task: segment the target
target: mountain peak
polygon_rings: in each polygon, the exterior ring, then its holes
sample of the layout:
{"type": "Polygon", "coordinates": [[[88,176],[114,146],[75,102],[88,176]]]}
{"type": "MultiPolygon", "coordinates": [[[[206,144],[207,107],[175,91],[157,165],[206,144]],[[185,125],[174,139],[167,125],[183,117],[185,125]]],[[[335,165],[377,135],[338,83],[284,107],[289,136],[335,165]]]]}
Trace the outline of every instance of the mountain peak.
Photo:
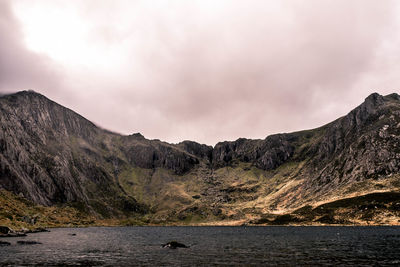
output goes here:
{"type": "Polygon", "coordinates": [[[400,101],[400,95],[396,93],[391,93],[393,94],[386,95],[385,98],[387,98],[400,101]]]}
{"type": "Polygon", "coordinates": [[[361,105],[357,108],[354,110],[358,110],[360,109],[366,115],[374,113],[379,109],[384,106],[393,101],[400,101],[400,97],[397,93],[393,93],[385,96],[379,94],[375,92],[375,93],[370,94],[361,105]]]}
{"type": "Polygon", "coordinates": [[[49,101],[53,102],[45,96],[33,90],[30,89],[28,90],[19,91],[14,93],[9,93],[1,95],[0,96],[2,98],[8,99],[14,102],[15,101],[18,99],[22,98],[26,98],[28,99],[32,98],[39,99],[45,99],[49,101]]]}
{"type": "Polygon", "coordinates": [[[25,90],[19,91],[15,93],[7,94],[10,95],[38,95],[43,96],[43,95],[37,92],[32,89],[27,89],[29,90],[25,90]]]}
{"type": "Polygon", "coordinates": [[[368,103],[376,106],[377,105],[383,104],[386,101],[395,100],[400,101],[400,95],[396,93],[392,93],[384,96],[379,94],[375,92],[371,94],[366,98],[364,103],[368,103]]]}
{"type": "Polygon", "coordinates": [[[384,97],[376,92],[371,94],[366,98],[364,103],[369,104],[371,104],[375,106],[378,105],[383,104],[384,100],[384,97]]]}
{"type": "Polygon", "coordinates": [[[29,90],[23,90],[16,93],[27,94],[41,94],[32,89],[27,89],[29,90]]]}
{"type": "Polygon", "coordinates": [[[145,137],[139,132],[135,133],[132,134],[128,136],[130,137],[133,137],[139,139],[145,139],[145,137]]]}

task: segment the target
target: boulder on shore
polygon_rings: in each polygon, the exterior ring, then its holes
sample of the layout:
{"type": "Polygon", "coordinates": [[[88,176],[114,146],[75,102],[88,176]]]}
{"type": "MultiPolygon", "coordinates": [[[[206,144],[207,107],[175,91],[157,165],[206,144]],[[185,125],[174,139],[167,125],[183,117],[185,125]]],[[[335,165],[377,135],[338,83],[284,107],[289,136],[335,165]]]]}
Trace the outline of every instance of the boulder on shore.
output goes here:
{"type": "Polygon", "coordinates": [[[10,228],[6,226],[0,226],[0,237],[20,237],[25,236],[27,235],[23,232],[17,232],[10,228]]]}
{"type": "Polygon", "coordinates": [[[0,234],[7,234],[9,233],[14,231],[10,228],[6,226],[0,226],[0,234]]]}

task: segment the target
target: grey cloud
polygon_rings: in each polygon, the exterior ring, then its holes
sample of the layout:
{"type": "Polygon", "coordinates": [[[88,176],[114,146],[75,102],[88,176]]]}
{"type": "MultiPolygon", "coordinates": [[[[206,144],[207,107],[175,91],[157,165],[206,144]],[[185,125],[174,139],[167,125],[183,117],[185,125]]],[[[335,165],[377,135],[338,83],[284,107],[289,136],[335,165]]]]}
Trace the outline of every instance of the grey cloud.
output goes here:
{"type": "Polygon", "coordinates": [[[27,50],[23,43],[23,35],[21,31],[20,26],[13,13],[9,2],[2,0],[0,3],[0,86],[0,92],[11,92],[31,88],[35,88],[38,90],[57,90],[61,81],[61,75],[58,71],[56,65],[51,62],[46,56],[37,54],[27,50]]]}
{"type": "Polygon", "coordinates": [[[142,132],[145,136],[173,142],[190,139],[209,144],[241,137],[262,138],[269,134],[298,130],[319,126],[342,115],[358,104],[372,91],[389,92],[400,85],[394,78],[393,72],[398,69],[397,63],[389,60],[393,54],[399,54],[398,46],[384,47],[398,32],[396,17],[399,10],[395,1],[356,0],[350,1],[310,0],[306,1],[220,1],[214,5],[209,1],[168,1],[164,2],[132,1],[94,1],[74,2],[81,15],[92,27],[88,40],[94,45],[120,48],[127,63],[117,67],[118,74],[67,71],[61,80],[49,74],[49,62],[45,57],[26,51],[21,44],[22,37],[14,20],[9,19],[17,30],[15,34],[2,24],[0,30],[8,36],[7,45],[0,45],[0,56],[10,47],[16,46],[20,55],[15,62],[21,62],[26,64],[13,64],[10,57],[6,61],[14,67],[8,72],[8,86],[26,81],[27,87],[41,86],[62,88],[58,92],[43,90],[57,101],[67,105],[105,128],[124,133],[142,132]],[[391,73],[392,88],[382,87],[389,78],[385,73],[391,73]],[[28,66],[21,70],[17,66],[28,66]],[[128,27],[121,27],[123,21],[128,27]],[[366,78],[376,76],[373,80],[366,78]]]}
{"type": "MultiPolygon", "coordinates": [[[[308,1],[306,6],[303,2],[288,1],[286,13],[263,17],[263,13],[268,14],[268,5],[260,1],[250,9],[249,14],[242,15],[242,6],[234,5],[211,23],[201,21],[203,15],[192,9],[180,11],[188,13],[174,21],[165,19],[159,28],[150,29],[158,32],[159,41],[157,49],[148,51],[152,68],[148,70],[150,82],[147,87],[154,88],[143,101],[156,108],[167,117],[178,124],[177,129],[197,122],[190,133],[196,135],[195,131],[211,132],[208,143],[226,138],[233,139],[243,136],[260,137],[279,131],[289,131],[317,126],[343,114],[350,106],[341,107],[343,98],[347,98],[359,76],[368,71],[378,49],[386,33],[386,26],[392,23],[395,16],[392,10],[394,2],[360,1],[308,1]],[[333,103],[338,106],[336,111],[328,117],[317,118],[313,114],[333,103]],[[281,15],[289,17],[288,21],[279,19],[281,15]],[[177,36],[177,31],[182,34],[177,36]]],[[[373,88],[358,88],[358,97],[351,104],[361,101],[373,88]]]]}

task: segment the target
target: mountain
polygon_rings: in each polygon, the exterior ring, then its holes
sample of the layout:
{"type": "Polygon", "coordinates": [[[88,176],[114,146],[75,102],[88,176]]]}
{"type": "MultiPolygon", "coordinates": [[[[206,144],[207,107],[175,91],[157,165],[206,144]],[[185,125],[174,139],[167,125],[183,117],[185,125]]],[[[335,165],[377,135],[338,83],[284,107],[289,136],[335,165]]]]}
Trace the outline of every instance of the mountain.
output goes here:
{"type": "Polygon", "coordinates": [[[220,142],[213,147],[190,141],[173,144],[144,138],[140,133],[127,136],[120,135],[100,128],[76,113],[32,91],[25,91],[0,97],[0,187],[37,205],[52,206],[69,206],[98,218],[142,218],[147,223],[209,223],[213,224],[233,222],[248,223],[382,223],[399,224],[400,213],[400,96],[396,94],[384,96],[375,93],[367,97],[363,103],[348,114],[320,128],[300,132],[271,135],[262,140],[239,139],[232,142],[220,142]]]}

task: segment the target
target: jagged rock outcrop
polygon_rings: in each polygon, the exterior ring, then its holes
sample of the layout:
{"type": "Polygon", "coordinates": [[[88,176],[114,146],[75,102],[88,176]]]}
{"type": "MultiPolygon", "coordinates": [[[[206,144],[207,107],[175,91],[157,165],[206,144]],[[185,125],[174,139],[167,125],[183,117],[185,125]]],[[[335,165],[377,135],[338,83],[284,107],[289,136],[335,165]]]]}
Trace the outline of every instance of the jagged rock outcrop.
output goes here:
{"type": "Polygon", "coordinates": [[[293,154],[294,148],[291,143],[293,136],[285,134],[280,134],[276,135],[272,135],[263,140],[252,140],[241,138],[233,142],[226,142],[218,143],[215,147],[212,154],[212,162],[215,167],[223,167],[235,161],[250,162],[254,164],[257,167],[264,170],[270,170],[275,168],[287,161],[293,154]]]}
{"type": "Polygon", "coordinates": [[[213,150],[213,147],[211,146],[206,145],[197,143],[198,142],[188,141],[187,140],[178,144],[177,147],[178,147],[187,152],[201,159],[203,159],[209,162],[211,161],[212,154],[213,150]]]}
{"type": "Polygon", "coordinates": [[[158,141],[150,140],[142,140],[138,143],[137,140],[131,140],[130,138],[122,137],[121,139],[123,143],[121,150],[127,158],[129,164],[142,168],[152,169],[157,168],[163,168],[171,170],[177,174],[183,174],[193,168],[193,166],[199,163],[199,158],[185,151],[180,150],[169,144],[158,141]]]}

